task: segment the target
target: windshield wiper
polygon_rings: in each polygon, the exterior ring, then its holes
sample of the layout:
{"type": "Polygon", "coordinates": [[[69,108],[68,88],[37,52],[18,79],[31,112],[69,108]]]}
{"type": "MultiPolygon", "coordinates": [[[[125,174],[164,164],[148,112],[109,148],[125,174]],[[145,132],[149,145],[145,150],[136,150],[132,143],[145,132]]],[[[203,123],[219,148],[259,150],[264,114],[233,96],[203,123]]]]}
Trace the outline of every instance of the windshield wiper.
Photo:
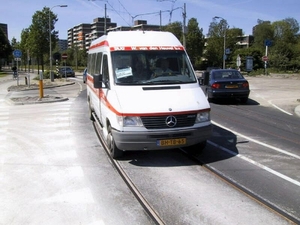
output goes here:
{"type": "Polygon", "coordinates": [[[164,80],[152,80],[144,82],[142,83],[147,84],[157,84],[161,83],[165,84],[167,83],[171,84],[174,83],[178,84],[179,83],[183,83],[182,81],[176,80],[170,80],[166,79],[164,80]]]}

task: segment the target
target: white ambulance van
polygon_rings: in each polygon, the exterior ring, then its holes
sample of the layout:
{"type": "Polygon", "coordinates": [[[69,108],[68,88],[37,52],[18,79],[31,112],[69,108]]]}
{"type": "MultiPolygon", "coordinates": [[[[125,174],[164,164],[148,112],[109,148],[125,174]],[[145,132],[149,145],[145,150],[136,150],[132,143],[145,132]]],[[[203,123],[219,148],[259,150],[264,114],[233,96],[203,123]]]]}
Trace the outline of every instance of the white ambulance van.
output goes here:
{"type": "Polygon", "coordinates": [[[149,150],[155,150],[181,148],[200,152],[205,147],[207,139],[211,136],[212,128],[210,117],[210,106],[200,86],[184,47],[172,33],[156,31],[115,31],[101,37],[92,42],[88,52],[87,97],[91,120],[96,120],[101,128],[103,138],[113,158],[121,157],[124,151],[149,150]]]}

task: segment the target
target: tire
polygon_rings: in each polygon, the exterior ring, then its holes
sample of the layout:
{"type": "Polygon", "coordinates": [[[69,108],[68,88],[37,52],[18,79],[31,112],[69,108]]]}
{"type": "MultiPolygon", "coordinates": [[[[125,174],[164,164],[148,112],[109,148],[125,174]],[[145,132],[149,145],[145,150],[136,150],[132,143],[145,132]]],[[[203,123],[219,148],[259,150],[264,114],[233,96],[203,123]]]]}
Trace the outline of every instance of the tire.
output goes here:
{"type": "Polygon", "coordinates": [[[205,95],[206,99],[207,97],[208,102],[211,102],[212,99],[208,97],[208,92],[206,88],[205,95]]]}
{"type": "Polygon", "coordinates": [[[248,100],[248,98],[246,97],[244,98],[242,98],[240,99],[241,103],[246,104],[248,100]]]}
{"type": "Polygon", "coordinates": [[[112,134],[112,130],[110,124],[108,127],[108,132],[106,142],[110,156],[114,159],[121,158],[123,156],[124,152],[122,150],[118,149],[116,145],[112,134]]]}
{"type": "Polygon", "coordinates": [[[95,119],[93,115],[93,110],[91,104],[90,99],[88,99],[89,111],[89,118],[91,121],[95,121],[95,119]]]}
{"type": "Polygon", "coordinates": [[[202,142],[201,142],[197,144],[184,148],[184,150],[188,153],[193,155],[197,154],[197,155],[201,154],[206,146],[207,142],[208,141],[204,141],[202,142]]]}

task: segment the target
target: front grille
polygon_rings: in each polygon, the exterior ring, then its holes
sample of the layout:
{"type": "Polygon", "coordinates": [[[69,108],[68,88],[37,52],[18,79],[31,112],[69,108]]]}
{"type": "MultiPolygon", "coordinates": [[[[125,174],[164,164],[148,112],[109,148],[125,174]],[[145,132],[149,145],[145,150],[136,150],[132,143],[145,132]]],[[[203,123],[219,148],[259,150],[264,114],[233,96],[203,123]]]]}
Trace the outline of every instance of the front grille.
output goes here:
{"type": "MultiPolygon", "coordinates": [[[[164,116],[142,116],[141,119],[145,128],[150,129],[165,129],[169,128],[166,123],[166,118],[171,115],[168,115],[164,116]]],[[[196,117],[196,114],[186,114],[182,115],[173,115],[177,120],[177,122],[175,126],[171,128],[173,128],[190,127],[194,125],[196,117]]]]}

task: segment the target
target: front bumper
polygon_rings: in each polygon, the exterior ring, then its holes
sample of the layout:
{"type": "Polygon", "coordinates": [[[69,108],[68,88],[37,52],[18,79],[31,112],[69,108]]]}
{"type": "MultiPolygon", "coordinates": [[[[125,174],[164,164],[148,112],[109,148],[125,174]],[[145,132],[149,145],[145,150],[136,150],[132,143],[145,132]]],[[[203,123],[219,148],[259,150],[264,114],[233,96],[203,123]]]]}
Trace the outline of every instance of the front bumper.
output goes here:
{"type": "Polygon", "coordinates": [[[112,133],[116,144],[118,148],[125,151],[136,150],[158,150],[175,148],[191,146],[204,141],[210,138],[212,133],[212,124],[202,127],[186,129],[167,131],[163,130],[159,131],[137,132],[120,132],[115,130],[114,129],[112,133]],[[165,139],[174,139],[177,138],[186,138],[186,145],[166,146],[161,146],[157,145],[157,141],[165,139]]]}

